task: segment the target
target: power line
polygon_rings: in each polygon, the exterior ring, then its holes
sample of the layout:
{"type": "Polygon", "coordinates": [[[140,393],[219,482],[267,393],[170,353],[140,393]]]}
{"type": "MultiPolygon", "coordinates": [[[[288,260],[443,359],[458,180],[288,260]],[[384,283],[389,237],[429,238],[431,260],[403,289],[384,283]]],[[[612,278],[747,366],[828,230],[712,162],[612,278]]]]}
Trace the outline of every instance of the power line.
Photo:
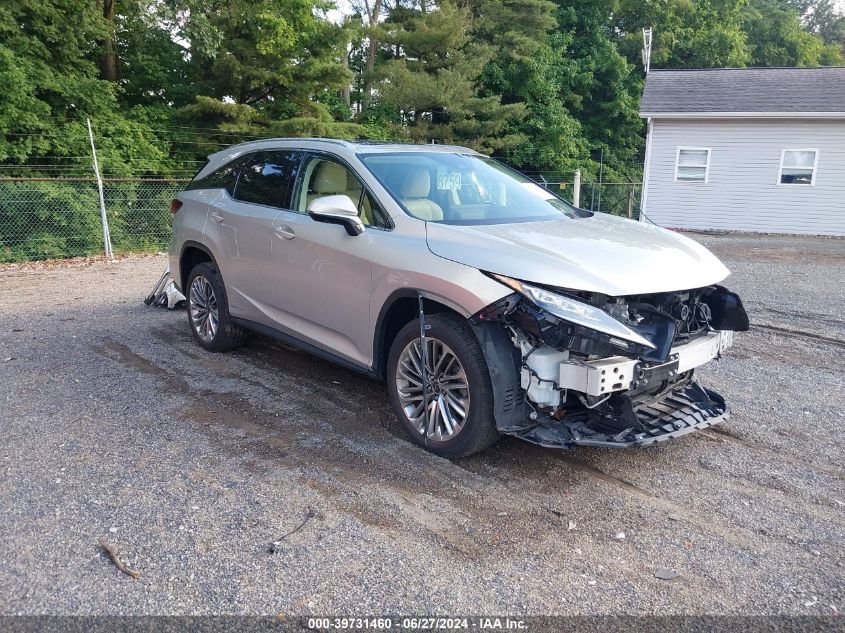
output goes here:
{"type": "MultiPolygon", "coordinates": [[[[169,133],[183,135],[206,132],[203,136],[235,137],[254,140],[260,140],[278,138],[278,134],[254,134],[238,131],[230,131],[219,128],[208,128],[185,126],[162,126],[158,127],[141,127],[142,131],[169,133]]],[[[57,134],[46,132],[7,132],[5,136],[31,136],[53,138],[62,138],[63,134],[57,134]]],[[[111,138],[108,128],[104,129],[100,128],[99,135],[104,138],[111,138]]],[[[65,122],[57,124],[60,126],[83,125],[76,122],[65,122]]],[[[80,128],[76,130],[84,136],[84,129],[80,128]]],[[[96,119],[91,123],[96,127],[96,119]]],[[[408,139],[395,139],[405,141],[408,139]]]]}

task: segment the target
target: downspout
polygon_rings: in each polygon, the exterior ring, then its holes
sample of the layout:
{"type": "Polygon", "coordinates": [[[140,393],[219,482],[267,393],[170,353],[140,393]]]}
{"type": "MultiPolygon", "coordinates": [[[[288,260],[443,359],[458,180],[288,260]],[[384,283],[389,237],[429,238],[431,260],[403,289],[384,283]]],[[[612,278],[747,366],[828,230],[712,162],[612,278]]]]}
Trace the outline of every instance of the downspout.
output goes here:
{"type": "Polygon", "coordinates": [[[647,134],[645,150],[645,154],[643,175],[642,190],[640,202],[640,216],[639,220],[642,222],[646,220],[646,209],[649,174],[651,158],[652,143],[653,123],[652,117],[648,117],[647,122],[647,134]]]}
{"type": "MultiPolygon", "coordinates": [[[[652,117],[647,117],[647,137],[646,141],[644,165],[642,189],[640,203],[640,221],[647,219],[646,208],[652,143],[653,123],[652,117]]],[[[642,59],[646,78],[646,82],[650,69],[650,59],[652,47],[653,31],[652,27],[642,29],[643,37],[642,59]]]]}

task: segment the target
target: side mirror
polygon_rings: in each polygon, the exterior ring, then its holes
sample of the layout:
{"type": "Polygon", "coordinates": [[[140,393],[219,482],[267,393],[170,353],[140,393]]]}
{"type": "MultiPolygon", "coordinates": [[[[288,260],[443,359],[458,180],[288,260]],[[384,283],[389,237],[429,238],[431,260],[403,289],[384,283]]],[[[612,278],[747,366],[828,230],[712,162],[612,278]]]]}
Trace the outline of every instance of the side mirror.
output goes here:
{"type": "Polygon", "coordinates": [[[364,225],[358,215],[358,210],[351,198],[344,194],[326,196],[314,199],[307,206],[308,215],[315,221],[342,225],[350,236],[361,235],[364,231],[364,225]]]}

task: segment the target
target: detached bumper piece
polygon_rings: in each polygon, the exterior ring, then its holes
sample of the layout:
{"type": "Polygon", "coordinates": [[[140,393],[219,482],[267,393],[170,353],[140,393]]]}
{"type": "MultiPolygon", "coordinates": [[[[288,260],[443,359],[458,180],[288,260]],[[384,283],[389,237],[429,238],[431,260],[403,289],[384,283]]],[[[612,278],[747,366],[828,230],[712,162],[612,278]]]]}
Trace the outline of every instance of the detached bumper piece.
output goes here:
{"type": "Polygon", "coordinates": [[[186,297],[177,290],[168,266],[154,287],[152,292],[145,298],[144,303],[156,307],[166,307],[171,310],[175,309],[180,303],[185,301],[186,297]]]}
{"type": "Polygon", "coordinates": [[[574,411],[558,420],[550,417],[543,417],[520,429],[509,429],[505,432],[530,442],[552,448],[571,448],[575,446],[586,446],[624,448],[634,446],[644,446],[676,438],[698,429],[707,428],[729,418],[729,410],[722,396],[701,386],[696,382],[691,380],[657,396],[645,396],[632,398],[627,396],[615,396],[611,407],[612,413],[586,409],[574,411]]]}

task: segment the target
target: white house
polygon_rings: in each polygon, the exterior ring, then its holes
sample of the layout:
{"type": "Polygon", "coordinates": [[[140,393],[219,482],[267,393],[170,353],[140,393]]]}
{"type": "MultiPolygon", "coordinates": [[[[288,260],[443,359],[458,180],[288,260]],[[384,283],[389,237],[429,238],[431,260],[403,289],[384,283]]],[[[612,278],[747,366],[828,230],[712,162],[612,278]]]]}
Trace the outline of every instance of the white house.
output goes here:
{"type": "Polygon", "coordinates": [[[647,76],[639,114],[648,121],[642,200],[643,221],[651,221],[663,227],[845,236],[845,67],[829,68],[760,68],[700,70],[652,70],[647,76]]]}

